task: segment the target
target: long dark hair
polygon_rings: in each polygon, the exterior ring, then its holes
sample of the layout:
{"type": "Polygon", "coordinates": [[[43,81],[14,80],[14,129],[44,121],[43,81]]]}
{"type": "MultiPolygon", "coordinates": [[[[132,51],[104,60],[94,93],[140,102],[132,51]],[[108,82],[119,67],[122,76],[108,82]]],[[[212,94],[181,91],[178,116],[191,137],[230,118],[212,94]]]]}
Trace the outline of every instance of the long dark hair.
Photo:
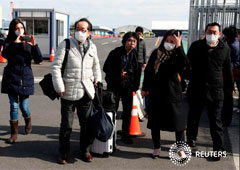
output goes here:
{"type": "Polygon", "coordinates": [[[164,43],[166,40],[168,36],[173,36],[175,33],[177,36],[177,30],[171,29],[172,30],[168,30],[164,36],[160,44],[158,49],[161,51],[165,51],[164,44],[164,43]]]}
{"type": "Polygon", "coordinates": [[[17,18],[13,19],[10,23],[9,27],[9,31],[6,41],[6,43],[8,43],[12,42],[16,40],[17,36],[15,33],[15,29],[17,24],[21,23],[23,25],[24,31],[25,33],[25,27],[23,23],[19,18],[17,18]]]}

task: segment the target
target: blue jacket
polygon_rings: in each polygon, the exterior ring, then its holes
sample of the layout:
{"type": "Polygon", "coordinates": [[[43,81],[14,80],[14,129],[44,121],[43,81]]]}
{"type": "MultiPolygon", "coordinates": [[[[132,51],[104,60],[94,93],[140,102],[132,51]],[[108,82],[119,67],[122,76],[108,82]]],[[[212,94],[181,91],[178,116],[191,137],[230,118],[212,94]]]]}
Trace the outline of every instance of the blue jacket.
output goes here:
{"type": "Polygon", "coordinates": [[[7,59],[8,63],[6,67],[4,68],[2,82],[2,87],[1,92],[4,93],[10,94],[27,95],[33,95],[34,91],[34,79],[32,70],[31,65],[31,60],[34,59],[35,63],[39,63],[42,62],[42,55],[38,46],[37,45],[33,46],[23,43],[16,43],[12,42],[8,44],[6,43],[2,52],[3,57],[7,59]]]}
{"type": "Polygon", "coordinates": [[[233,68],[239,68],[240,64],[240,57],[239,59],[240,55],[240,51],[239,50],[240,46],[239,42],[240,43],[236,37],[235,40],[232,44],[229,44],[229,46],[231,50],[231,59],[233,66],[233,68]]]}

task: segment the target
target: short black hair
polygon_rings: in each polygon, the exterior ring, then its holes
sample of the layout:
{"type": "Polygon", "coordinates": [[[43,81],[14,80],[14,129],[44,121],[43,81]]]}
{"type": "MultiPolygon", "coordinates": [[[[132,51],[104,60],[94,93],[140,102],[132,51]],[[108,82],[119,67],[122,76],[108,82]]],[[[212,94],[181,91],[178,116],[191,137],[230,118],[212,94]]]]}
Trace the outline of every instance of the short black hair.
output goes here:
{"type": "Polygon", "coordinates": [[[74,29],[76,29],[77,25],[79,22],[83,22],[83,21],[88,23],[88,30],[91,31],[92,31],[92,25],[90,21],[86,18],[82,18],[80,19],[77,21],[76,21],[74,25],[74,29]]]}
{"type": "Polygon", "coordinates": [[[229,26],[231,27],[227,27],[223,29],[223,32],[224,36],[228,39],[226,39],[228,43],[233,43],[234,42],[236,37],[237,37],[237,30],[235,26],[229,26]]]}
{"type": "Polygon", "coordinates": [[[237,29],[237,34],[240,34],[240,29],[237,29]]]}
{"type": "Polygon", "coordinates": [[[138,26],[135,31],[136,33],[139,32],[143,33],[144,29],[142,27],[138,26]]]}
{"type": "Polygon", "coordinates": [[[123,36],[122,43],[124,45],[125,45],[128,39],[131,37],[135,38],[137,40],[138,39],[138,35],[134,32],[128,32],[123,36]]]}
{"type": "Polygon", "coordinates": [[[207,24],[205,28],[205,32],[206,32],[209,26],[218,26],[219,28],[219,32],[221,28],[220,24],[216,23],[218,22],[214,22],[212,23],[207,24]]]}

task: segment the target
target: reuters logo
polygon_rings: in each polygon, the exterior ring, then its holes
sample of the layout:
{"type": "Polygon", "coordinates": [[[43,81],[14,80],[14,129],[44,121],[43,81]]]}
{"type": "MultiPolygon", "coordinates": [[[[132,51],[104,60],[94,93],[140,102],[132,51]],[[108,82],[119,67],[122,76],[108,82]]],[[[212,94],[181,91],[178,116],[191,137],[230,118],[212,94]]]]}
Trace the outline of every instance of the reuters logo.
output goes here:
{"type": "Polygon", "coordinates": [[[169,151],[169,157],[170,159],[175,165],[182,166],[186,165],[190,160],[191,158],[191,151],[190,147],[186,143],[182,141],[177,141],[179,142],[174,143],[171,147],[169,151]]]}

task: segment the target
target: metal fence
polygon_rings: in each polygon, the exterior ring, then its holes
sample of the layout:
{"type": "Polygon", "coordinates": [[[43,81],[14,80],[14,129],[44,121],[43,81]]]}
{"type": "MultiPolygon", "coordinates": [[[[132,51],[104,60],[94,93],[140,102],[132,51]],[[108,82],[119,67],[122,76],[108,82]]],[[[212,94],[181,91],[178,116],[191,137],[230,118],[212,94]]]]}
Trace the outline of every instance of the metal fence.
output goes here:
{"type": "Polygon", "coordinates": [[[188,48],[192,42],[199,39],[199,37],[203,35],[204,33],[205,28],[208,23],[216,22],[220,24],[221,26],[221,30],[228,26],[233,25],[240,29],[240,0],[190,0],[189,24],[189,25],[188,48]]]}

